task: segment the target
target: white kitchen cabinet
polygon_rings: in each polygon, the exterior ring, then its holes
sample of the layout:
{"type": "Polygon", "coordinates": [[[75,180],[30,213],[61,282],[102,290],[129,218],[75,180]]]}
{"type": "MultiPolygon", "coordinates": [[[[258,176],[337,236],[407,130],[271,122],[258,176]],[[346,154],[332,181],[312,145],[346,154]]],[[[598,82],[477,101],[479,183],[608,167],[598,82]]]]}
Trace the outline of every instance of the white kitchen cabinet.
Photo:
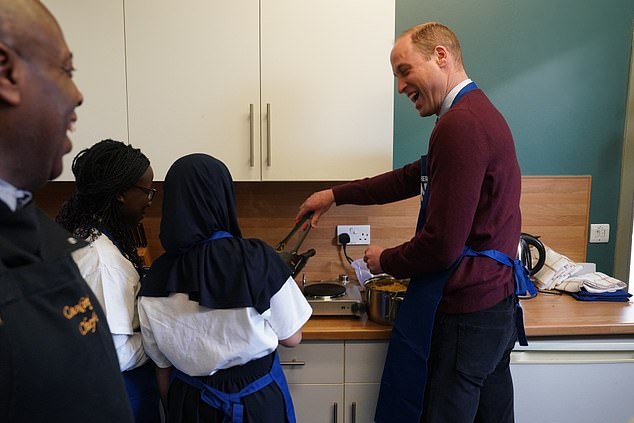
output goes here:
{"type": "MultiPolygon", "coordinates": [[[[380,383],[345,383],[345,415],[344,422],[349,423],[373,423],[380,383]]],[[[381,362],[381,368],[383,367],[381,362]]]]}
{"type": "Polygon", "coordinates": [[[262,109],[270,104],[270,140],[266,124],[263,128],[265,145],[270,141],[270,149],[264,149],[262,180],[345,180],[369,176],[392,169],[393,109],[393,77],[389,59],[395,31],[395,2],[391,0],[372,1],[362,0],[324,0],[317,2],[290,0],[262,0],[261,45],[262,109]],[[266,163],[270,155],[271,164],[266,163]]]}
{"type": "Polygon", "coordinates": [[[348,180],[392,169],[393,81],[389,61],[389,55],[394,36],[395,0],[369,2],[362,0],[326,0],[319,2],[300,0],[242,0],[230,2],[189,1],[186,7],[178,2],[136,0],[125,3],[125,23],[130,143],[141,147],[151,159],[157,180],[162,179],[167,169],[176,158],[191,152],[206,152],[226,162],[235,180],[348,180]]]}
{"type": "Polygon", "coordinates": [[[84,97],[84,104],[76,109],[78,120],[75,131],[71,136],[73,151],[64,157],[64,171],[58,180],[75,181],[71,169],[72,160],[79,151],[103,139],[110,138],[124,142],[128,141],[127,123],[123,1],[84,0],[80,1],[56,0],[42,0],[56,18],[60,25],[67,43],[73,55],[73,61],[76,71],[73,78],[84,97]]]}
{"type": "Polygon", "coordinates": [[[288,384],[295,410],[297,422],[316,423],[339,423],[344,421],[343,412],[344,414],[343,402],[344,388],[342,384],[288,384]]]}
{"type": "Polygon", "coordinates": [[[127,73],[129,100],[130,142],[141,147],[151,160],[156,179],[163,179],[171,163],[180,156],[194,152],[206,152],[226,162],[235,179],[254,180],[260,178],[259,115],[259,23],[258,0],[221,1],[191,0],[184,4],[180,2],[148,0],[134,0],[125,3],[127,73]],[[250,134],[254,136],[253,159],[254,166],[250,166],[250,134]],[[250,105],[253,105],[252,130],[250,130],[250,105]]]}
{"type": "Polygon", "coordinates": [[[344,369],[345,391],[345,423],[373,423],[382,373],[387,352],[388,343],[384,341],[345,341],[345,362],[344,369]]]}
{"type": "Polygon", "coordinates": [[[343,422],[344,358],[344,342],[303,342],[295,348],[288,348],[280,346],[278,350],[283,369],[288,382],[298,422],[333,423],[343,422]]]}
{"type": "Polygon", "coordinates": [[[378,395],[380,379],[387,350],[387,342],[383,341],[304,341],[298,347],[292,348],[279,347],[279,354],[292,396],[298,421],[309,423],[372,423],[378,395]]]}

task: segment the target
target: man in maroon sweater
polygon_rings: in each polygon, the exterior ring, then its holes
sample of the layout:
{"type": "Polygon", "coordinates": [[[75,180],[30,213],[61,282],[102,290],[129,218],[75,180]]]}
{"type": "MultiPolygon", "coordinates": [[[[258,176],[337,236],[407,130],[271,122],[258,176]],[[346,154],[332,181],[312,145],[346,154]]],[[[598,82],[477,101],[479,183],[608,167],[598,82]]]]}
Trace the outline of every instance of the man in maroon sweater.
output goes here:
{"type": "MultiPolygon", "coordinates": [[[[392,410],[407,409],[410,404],[399,404],[398,399],[381,399],[388,389],[382,385],[376,421],[417,422],[422,412],[422,422],[490,422],[501,423],[513,421],[513,389],[509,365],[510,352],[516,340],[514,285],[512,269],[486,257],[462,257],[465,245],[477,251],[496,250],[512,258],[516,257],[521,221],[519,204],[521,176],[511,132],[504,118],[479,88],[469,79],[463,67],[459,41],[451,30],[438,23],[425,23],[407,30],[397,39],[391,54],[391,61],[399,92],[410,98],[421,116],[438,115],[438,120],[430,138],[427,157],[403,167],[375,177],[351,182],[312,194],[300,207],[298,217],[314,210],[313,226],[333,204],[384,204],[422,194],[422,212],[415,235],[410,241],[391,248],[372,245],[367,248],[364,258],[372,274],[385,272],[399,278],[411,278],[410,292],[414,284],[431,285],[443,274],[436,313],[432,312],[426,323],[431,333],[428,343],[422,334],[403,329],[398,320],[413,320],[417,316],[398,316],[389,348],[396,351],[395,332],[409,338],[402,342],[419,344],[425,352],[420,355],[420,381],[424,402],[423,409],[415,407],[409,415],[387,417],[381,406],[393,405],[392,410]]],[[[403,373],[415,368],[412,363],[400,363],[403,373]]],[[[398,390],[399,380],[392,380],[390,391],[398,390]]],[[[391,358],[389,352],[383,384],[391,358]]]]}

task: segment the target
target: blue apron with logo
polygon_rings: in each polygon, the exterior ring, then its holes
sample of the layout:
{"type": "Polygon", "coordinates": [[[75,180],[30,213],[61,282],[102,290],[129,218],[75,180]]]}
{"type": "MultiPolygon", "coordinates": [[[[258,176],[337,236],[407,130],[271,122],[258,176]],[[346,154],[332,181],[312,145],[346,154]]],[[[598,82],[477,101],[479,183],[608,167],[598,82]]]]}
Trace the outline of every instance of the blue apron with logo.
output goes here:
{"type": "MultiPolygon", "coordinates": [[[[394,322],[382,377],[375,418],[376,423],[419,423],[422,413],[425,385],[428,371],[427,367],[431,346],[432,331],[437,308],[441,298],[445,284],[462,257],[461,255],[450,268],[441,272],[416,277],[411,279],[405,296],[394,322]]],[[[426,155],[421,160],[421,175],[422,197],[417,226],[417,233],[424,225],[428,199],[429,183],[426,173],[426,155]]]]}

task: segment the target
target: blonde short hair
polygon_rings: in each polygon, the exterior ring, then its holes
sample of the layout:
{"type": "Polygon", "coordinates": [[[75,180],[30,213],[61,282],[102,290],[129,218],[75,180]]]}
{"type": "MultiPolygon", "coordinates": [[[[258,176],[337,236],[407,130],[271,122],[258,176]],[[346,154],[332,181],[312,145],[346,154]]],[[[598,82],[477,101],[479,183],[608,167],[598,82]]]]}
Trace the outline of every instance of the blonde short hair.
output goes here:
{"type": "Polygon", "coordinates": [[[441,45],[447,48],[454,57],[457,63],[462,65],[462,56],[460,43],[455,33],[443,24],[436,22],[429,22],[417,25],[403,32],[399,38],[409,36],[412,43],[423,55],[428,60],[430,59],[436,46],[441,45]]]}

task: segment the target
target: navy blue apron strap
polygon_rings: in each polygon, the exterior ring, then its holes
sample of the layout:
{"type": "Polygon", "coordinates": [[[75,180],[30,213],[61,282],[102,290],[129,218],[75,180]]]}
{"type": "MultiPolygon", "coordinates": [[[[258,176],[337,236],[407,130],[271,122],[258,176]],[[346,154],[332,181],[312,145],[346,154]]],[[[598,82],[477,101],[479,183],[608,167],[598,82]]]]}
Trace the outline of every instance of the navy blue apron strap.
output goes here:
{"type": "Polygon", "coordinates": [[[452,102],[451,107],[454,105],[467,93],[478,88],[475,82],[471,82],[461,89],[452,102]]]}
{"type": "Polygon", "coordinates": [[[517,296],[515,298],[515,313],[516,325],[518,341],[521,346],[527,346],[528,344],[527,336],[525,330],[523,315],[523,310],[520,304],[519,305],[519,300],[517,296]]]}
{"type": "Polygon", "coordinates": [[[210,241],[225,238],[231,238],[234,236],[230,233],[225,231],[220,230],[212,233],[210,237],[209,237],[207,241],[210,241]]]}
{"type": "Polygon", "coordinates": [[[276,350],[273,364],[270,373],[273,379],[282,393],[284,398],[287,418],[289,423],[296,423],[296,418],[293,404],[290,392],[286,378],[284,374],[279,360],[279,356],[276,350]]]}
{"type": "Polygon", "coordinates": [[[529,278],[528,271],[518,258],[514,260],[499,251],[495,250],[476,251],[466,246],[464,250],[464,255],[473,257],[484,256],[492,259],[505,266],[512,267],[515,285],[515,294],[519,296],[529,295],[533,296],[537,294],[537,289],[529,278]]]}
{"type": "Polygon", "coordinates": [[[211,387],[195,377],[186,374],[175,367],[172,372],[174,377],[201,391],[201,397],[207,404],[216,409],[222,410],[226,415],[230,416],[232,413],[231,405],[229,400],[228,395],[211,387]],[[214,391],[220,394],[218,395],[214,395],[202,396],[206,390],[214,391]]]}
{"type": "Polygon", "coordinates": [[[416,232],[417,234],[422,229],[425,223],[426,219],[426,210],[428,205],[429,199],[429,178],[428,180],[426,165],[427,167],[427,155],[422,155],[420,161],[420,172],[421,194],[421,204],[417,221],[416,232]]]}

